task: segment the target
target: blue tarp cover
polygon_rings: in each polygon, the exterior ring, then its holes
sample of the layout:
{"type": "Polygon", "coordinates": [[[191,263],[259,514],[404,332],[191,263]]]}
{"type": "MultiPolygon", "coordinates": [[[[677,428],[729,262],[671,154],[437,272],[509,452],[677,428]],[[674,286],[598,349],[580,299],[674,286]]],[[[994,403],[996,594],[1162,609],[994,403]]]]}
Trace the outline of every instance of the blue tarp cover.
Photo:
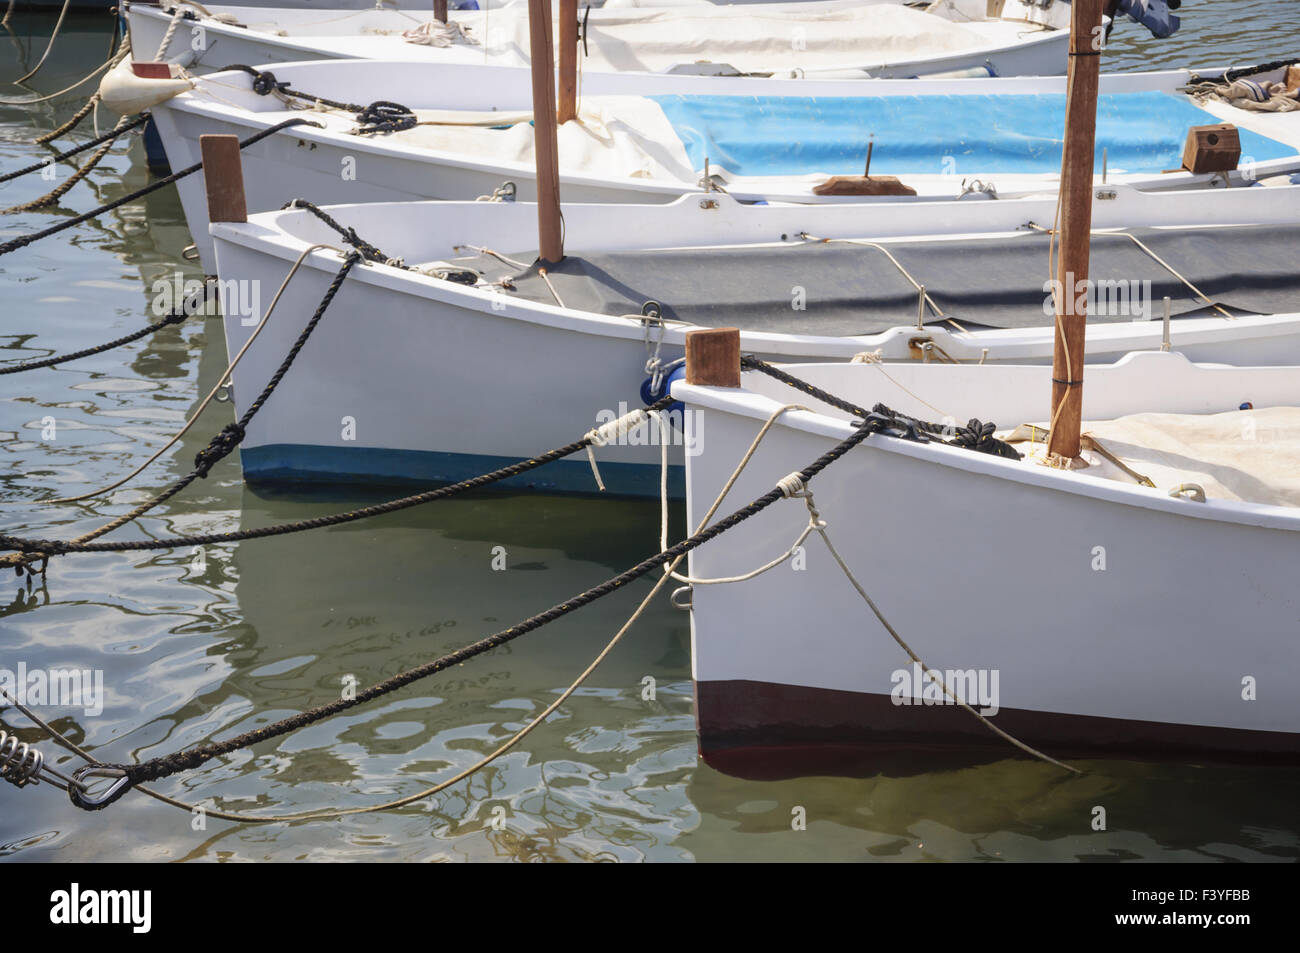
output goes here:
{"type": "MultiPolygon", "coordinates": [[[[819,98],[667,95],[652,97],[677,131],[696,170],[703,168],[705,158],[737,175],[782,175],[810,173],[861,174],[869,137],[874,136],[873,174],[929,173],[972,174],[991,172],[1047,173],[1060,171],[1065,107],[1064,94],[989,94],[819,98]]],[[[1109,168],[1114,172],[1155,173],[1180,167],[1188,127],[1223,122],[1180,96],[1153,91],[1101,95],[1098,104],[1097,166],[1100,170],[1102,148],[1108,149],[1109,168]]],[[[1257,162],[1294,155],[1294,148],[1243,129],[1240,134],[1243,155],[1257,162]]]]}

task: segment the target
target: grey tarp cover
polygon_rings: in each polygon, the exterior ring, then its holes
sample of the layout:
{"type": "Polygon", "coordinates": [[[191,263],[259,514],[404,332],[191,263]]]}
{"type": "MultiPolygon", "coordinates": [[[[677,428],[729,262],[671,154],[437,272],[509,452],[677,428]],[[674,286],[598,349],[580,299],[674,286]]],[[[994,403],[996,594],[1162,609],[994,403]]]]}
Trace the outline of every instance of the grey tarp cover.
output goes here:
{"type": "MultiPolygon", "coordinates": [[[[645,301],[660,302],[665,317],[703,326],[734,326],[745,330],[841,336],[873,333],[916,322],[918,292],[881,250],[861,245],[790,240],[783,245],[601,253],[575,249],[547,273],[565,307],[610,315],[639,314],[645,301]],[[804,310],[793,307],[801,296],[804,310]]],[[[968,328],[1028,328],[1052,323],[1044,308],[1044,283],[1048,277],[1048,236],[1038,231],[999,238],[886,244],[894,256],[948,316],[968,328]]],[[[1130,232],[1215,302],[1238,314],[1264,314],[1300,310],[1300,229],[1299,225],[1134,230],[1130,232]]],[[[1165,295],[1171,298],[1174,317],[1201,316],[1218,313],[1124,234],[1098,234],[1092,239],[1092,280],[1138,282],[1132,305],[1150,304],[1150,319],[1161,320],[1165,295]],[[1150,280],[1149,300],[1141,282],[1150,280]]],[[[455,259],[491,279],[514,275],[517,295],[550,305],[556,300],[533,268],[524,273],[488,255],[455,259]]],[[[1091,322],[1130,322],[1141,309],[1123,307],[1127,297],[1102,291],[1098,297],[1119,302],[1118,314],[1090,313],[1091,322]]],[[[535,253],[510,254],[516,261],[534,261],[535,253]]],[[[927,310],[926,323],[942,322],[927,310]]]]}

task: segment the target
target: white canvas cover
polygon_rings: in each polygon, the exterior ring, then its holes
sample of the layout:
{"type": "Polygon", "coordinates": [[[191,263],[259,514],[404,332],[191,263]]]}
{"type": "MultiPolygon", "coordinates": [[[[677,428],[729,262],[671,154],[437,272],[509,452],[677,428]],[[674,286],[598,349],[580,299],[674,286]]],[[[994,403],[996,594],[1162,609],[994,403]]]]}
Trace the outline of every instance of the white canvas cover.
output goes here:
{"type": "MultiPolygon", "coordinates": [[[[987,37],[975,28],[901,5],[877,4],[834,10],[764,9],[763,5],[630,11],[629,17],[590,22],[586,56],[580,56],[580,67],[593,70],[663,71],[679,65],[701,62],[725,63],[743,72],[844,66],[853,63],[910,61],[971,49],[988,43],[987,37]]],[[[459,17],[489,54],[523,66],[528,63],[529,39],[526,11],[511,9],[491,12],[482,18],[459,17]]]]}

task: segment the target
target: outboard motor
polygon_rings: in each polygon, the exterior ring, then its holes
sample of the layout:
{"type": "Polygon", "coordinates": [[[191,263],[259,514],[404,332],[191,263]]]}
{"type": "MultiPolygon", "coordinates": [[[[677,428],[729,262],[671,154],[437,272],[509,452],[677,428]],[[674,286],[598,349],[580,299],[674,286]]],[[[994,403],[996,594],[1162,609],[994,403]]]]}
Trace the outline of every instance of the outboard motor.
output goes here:
{"type": "Polygon", "coordinates": [[[1153,36],[1163,39],[1173,35],[1180,27],[1182,20],[1171,12],[1180,8],[1182,0],[1112,0],[1108,11],[1112,19],[1111,28],[1114,24],[1114,18],[1121,14],[1127,14],[1132,21],[1146,26],[1153,36]]]}

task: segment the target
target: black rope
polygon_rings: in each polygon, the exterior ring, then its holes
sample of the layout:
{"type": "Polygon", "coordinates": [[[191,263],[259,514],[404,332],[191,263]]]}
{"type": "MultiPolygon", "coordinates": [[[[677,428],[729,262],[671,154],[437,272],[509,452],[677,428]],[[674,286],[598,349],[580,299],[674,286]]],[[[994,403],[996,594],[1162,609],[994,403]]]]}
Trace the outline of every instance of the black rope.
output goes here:
{"type": "MultiPolygon", "coordinates": [[[[156,507],[181,491],[197,479],[205,478],[212,467],[236,448],[242,439],[248,424],[269,398],[313,332],[351,268],[362,258],[359,253],[351,252],[346,257],[313,315],[263,390],[237,422],[226,426],[196,455],[193,470],[152,498],[133,509],[127,516],[118,518],[116,524],[121,525],[156,507]]],[[[89,542],[57,541],[26,539],[0,535],[0,549],[12,550],[20,554],[16,560],[12,557],[5,557],[20,575],[26,565],[39,559],[47,560],[50,554],[96,551],[85,547],[98,545],[89,542]]],[[[140,548],[127,544],[97,544],[110,546],[109,551],[140,548]]]]}
{"type": "Polygon", "coordinates": [[[0,367],[0,375],[7,375],[51,366],[88,356],[104,352],[129,343],[173,325],[181,323],[199,310],[191,304],[195,296],[206,293],[206,286],[204,291],[196,293],[161,320],[144,328],[97,346],[70,353],[14,365],[0,367]]]}
{"type": "Polygon", "coordinates": [[[7,182],[26,174],[46,168],[52,163],[62,161],[94,147],[113,140],[149,121],[149,116],[143,115],[119,128],[113,129],[99,136],[73,148],[46,158],[40,162],[28,166],[22,169],[0,175],[0,183],[7,182]]]}
{"type": "Polygon", "coordinates": [[[359,237],[354,228],[342,225],[315,204],[303,199],[294,199],[282,206],[282,210],[293,209],[304,209],[312,214],[341,236],[345,242],[354,248],[369,261],[386,264],[397,261],[385,254],[375,246],[359,237]]]}
{"type": "Polygon", "coordinates": [[[409,129],[417,126],[417,118],[412,110],[403,105],[385,101],[377,101],[364,108],[356,117],[359,127],[356,133],[366,135],[382,132],[395,132],[409,129]]]}
{"type": "Polygon", "coordinates": [[[339,101],[294,90],[288,81],[278,81],[271,70],[260,70],[244,64],[233,64],[222,68],[226,70],[246,72],[252,79],[251,88],[256,95],[265,96],[275,93],[353,113],[360,127],[357,132],[364,135],[376,133],[401,131],[412,128],[417,124],[417,118],[412,110],[404,105],[388,101],[377,101],[365,106],[358,104],[339,101]]]}
{"type": "MultiPolygon", "coordinates": [[[[344,512],[271,526],[232,532],[143,540],[77,544],[65,541],[16,538],[0,534],[0,549],[24,552],[36,558],[73,553],[143,551],[232,543],[277,536],[338,525],[399,511],[475,490],[527,472],[586,449],[590,443],[590,437],[583,438],[540,455],[459,482],[409,496],[344,512]]],[[[671,397],[665,397],[646,408],[647,412],[667,409],[673,401],[671,397]]]]}
{"type": "Polygon", "coordinates": [[[868,418],[874,415],[884,416],[905,430],[910,430],[949,445],[1015,460],[1021,459],[1022,455],[1008,444],[992,436],[996,427],[972,417],[965,427],[935,424],[893,410],[882,403],[875,404],[871,412],[788,373],[754,355],[743,355],[741,361],[742,368],[761,372],[811,396],[824,403],[861,418],[868,418]]]}
{"type": "MultiPolygon", "coordinates": [[[[0,256],[19,249],[41,239],[81,224],[106,212],[143,197],[195,172],[202,168],[202,161],[177,172],[172,173],[144,187],[87,212],[40,231],[9,240],[0,245],[0,256]]],[[[238,146],[242,149],[284,129],[300,125],[320,126],[320,124],[303,118],[294,118],[279,123],[241,141],[238,146]]]]}
{"type": "Polygon", "coordinates": [[[241,71],[253,77],[252,90],[259,95],[268,95],[276,91],[284,95],[313,102],[333,108],[356,113],[363,111],[366,107],[356,104],[342,102],[297,91],[290,88],[291,83],[278,81],[273,72],[266,70],[258,70],[251,66],[240,64],[234,64],[222,67],[220,71],[241,71]]]}
{"type": "MultiPolygon", "coordinates": [[[[761,511],[786,496],[778,487],[773,489],[714,524],[608,580],[519,623],[360,691],[353,698],[336,700],[220,742],[214,742],[135,764],[106,764],[101,766],[123,772],[128,781],[101,805],[77,804],[85,809],[99,809],[116,800],[133,785],[156,780],[199,767],[211,759],[283,735],[391,693],[407,685],[475,657],[540,628],[626,586],[637,579],[691,551],[761,511]]],[[[853,433],[798,473],[805,484],[871,434],[886,431],[894,425],[887,417],[872,414],[853,433]]],[[[71,794],[74,804],[79,803],[76,793],[71,794]]]]}
{"type": "Polygon", "coordinates": [[[1223,81],[1229,84],[1239,78],[1254,75],[1300,64],[1300,57],[1272,61],[1254,66],[1226,70],[1223,75],[1223,81]]]}

